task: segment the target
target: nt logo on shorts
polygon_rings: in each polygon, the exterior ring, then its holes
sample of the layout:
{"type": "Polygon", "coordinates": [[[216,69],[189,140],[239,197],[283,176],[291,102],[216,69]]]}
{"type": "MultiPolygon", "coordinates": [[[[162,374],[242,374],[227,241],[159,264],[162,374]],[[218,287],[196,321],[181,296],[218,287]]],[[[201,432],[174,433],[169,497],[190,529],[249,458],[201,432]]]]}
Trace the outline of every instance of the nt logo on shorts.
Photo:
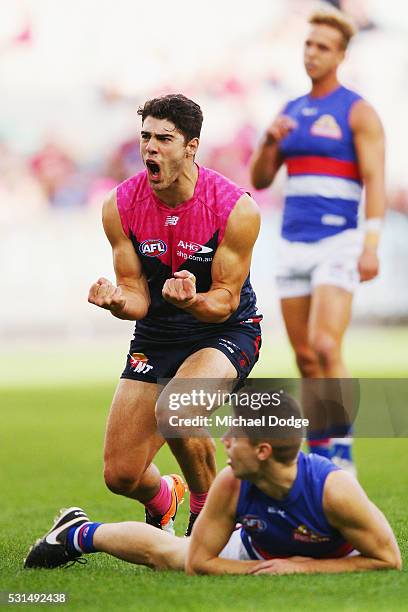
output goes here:
{"type": "Polygon", "coordinates": [[[145,354],[141,353],[132,353],[131,355],[129,354],[130,361],[130,365],[134,372],[146,374],[148,372],[154,367],[148,364],[148,359],[145,354]]]}
{"type": "Polygon", "coordinates": [[[167,250],[167,245],[163,240],[159,239],[149,239],[142,242],[139,246],[139,252],[143,255],[150,257],[156,257],[164,254],[167,250]]]}

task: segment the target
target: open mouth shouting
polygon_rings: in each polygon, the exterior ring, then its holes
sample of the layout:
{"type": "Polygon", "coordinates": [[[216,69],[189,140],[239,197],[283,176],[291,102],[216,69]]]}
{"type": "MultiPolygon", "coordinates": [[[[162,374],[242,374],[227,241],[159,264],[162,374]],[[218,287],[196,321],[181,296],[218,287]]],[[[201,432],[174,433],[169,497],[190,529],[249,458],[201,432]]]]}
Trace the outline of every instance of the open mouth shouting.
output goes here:
{"type": "Polygon", "coordinates": [[[148,173],[149,178],[152,182],[156,182],[160,181],[161,175],[160,167],[158,163],[152,160],[147,159],[145,163],[148,173]]]}

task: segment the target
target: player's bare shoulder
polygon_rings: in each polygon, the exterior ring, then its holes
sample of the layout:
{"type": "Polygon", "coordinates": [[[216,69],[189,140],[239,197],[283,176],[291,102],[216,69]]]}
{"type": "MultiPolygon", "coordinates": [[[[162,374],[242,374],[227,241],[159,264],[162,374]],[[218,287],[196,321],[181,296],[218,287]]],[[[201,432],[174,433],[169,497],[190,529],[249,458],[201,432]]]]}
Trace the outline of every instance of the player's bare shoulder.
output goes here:
{"type": "Polygon", "coordinates": [[[326,516],[332,526],[339,528],[343,523],[347,522],[347,518],[355,513],[355,509],[361,507],[368,508],[371,504],[366,494],[355,477],[344,470],[334,470],[328,474],[324,487],[323,496],[323,509],[326,516]]]}
{"type": "Polygon", "coordinates": [[[253,222],[256,221],[260,222],[260,211],[258,206],[254,199],[247,193],[244,193],[238,200],[231,214],[239,215],[241,221],[253,222]]]}
{"type": "Polygon", "coordinates": [[[117,192],[116,187],[109,192],[105,195],[102,205],[102,220],[104,225],[113,221],[118,216],[117,201],[117,192]]]}
{"type": "Polygon", "coordinates": [[[232,467],[227,466],[218,473],[214,482],[211,487],[210,492],[212,492],[212,497],[217,499],[217,501],[222,502],[224,510],[228,507],[234,514],[240,491],[240,480],[235,477],[231,468],[232,467]]]}
{"type": "Polygon", "coordinates": [[[225,486],[229,493],[240,489],[240,482],[238,478],[235,477],[233,472],[230,466],[226,466],[218,473],[217,478],[222,485],[225,486]]]}
{"type": "Polygon", "coordinates": [[[261,219],[259,208],[253,198],[247,194],[243,194],[238,200],[230,214],[227,224],[224,239],[229,243],[235,243],[242,248],[252,248],[259,234],[261,219]]]}
{"type": "Polygon", "coordinates": [[[102,220],[105,233],[112,246],[122,240],[127,239],[122,226],[117,204],[117,192],[116,188],[107,194],[103,202],[102,209],[102,220]]]}
{"type": "Polygon", "coordinates": [[[355,102],[351,108],[349,117],[350,127],[354,133],[362,131],[375,131],[381,134],[383,133],[383,126],[380,118],[376,110],[370,103],[363,99],[360,99],[355,102]]]}

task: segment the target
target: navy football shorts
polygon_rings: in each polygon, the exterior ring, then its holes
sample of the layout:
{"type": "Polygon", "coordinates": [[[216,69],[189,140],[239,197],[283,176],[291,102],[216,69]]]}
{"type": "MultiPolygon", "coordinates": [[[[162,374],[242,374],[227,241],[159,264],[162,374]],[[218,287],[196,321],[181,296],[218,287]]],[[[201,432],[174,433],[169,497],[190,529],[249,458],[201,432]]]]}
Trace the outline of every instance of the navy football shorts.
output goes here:
{"type": "Polygon", "coordinates": [[[261,345],[261,329],[259,323],[241,322],[212,332],[197,339],[193,338],[169,341],[165,339],[149,338],[136,332],[134,338],[131,342],[125,369],[120,378],[136,380],[152,383],[157,383],[158,379],[165,379],[172,378],[187,357],[204,348],[214,348],[224,353],[236,369],[238,381],[242,381],[248,376],[258,359],[261,345]]]}

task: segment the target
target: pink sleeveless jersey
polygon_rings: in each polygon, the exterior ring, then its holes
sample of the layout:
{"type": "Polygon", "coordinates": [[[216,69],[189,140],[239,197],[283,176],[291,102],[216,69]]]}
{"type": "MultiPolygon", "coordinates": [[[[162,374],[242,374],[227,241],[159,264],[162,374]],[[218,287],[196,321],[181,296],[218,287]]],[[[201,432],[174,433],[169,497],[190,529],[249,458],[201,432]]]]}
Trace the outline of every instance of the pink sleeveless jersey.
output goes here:
{"type": "MultiPolygon", "coordinates": [[[[137,332],[152,335],[166,333],[176,335],[193,332],[204,333],[213,325],[201,322],[188,313],[169,304],[163,300],[161,293],[165,280],[172,277],[175,271],[185,269],[196,275],[198,292],[207,292],[211,285],[211,266],[217,248],[223,239],[229,215],[239,199],[245,192],[225,177],[207,168],[199,167],[199,173],[193,197],[174,208],[159,200],[149,185],[146,170],[119,184],[117,188],[117,204],[124,232],[129,237],[142,264],[143,270],[148,282],[151,298],[151,304],[147,317],[137,323],[137,332]]],[[[241,291],[241,302],[238,309],[224,325],[241,321],[256,314],[256,299],[248,278],[241,291]]]]}

